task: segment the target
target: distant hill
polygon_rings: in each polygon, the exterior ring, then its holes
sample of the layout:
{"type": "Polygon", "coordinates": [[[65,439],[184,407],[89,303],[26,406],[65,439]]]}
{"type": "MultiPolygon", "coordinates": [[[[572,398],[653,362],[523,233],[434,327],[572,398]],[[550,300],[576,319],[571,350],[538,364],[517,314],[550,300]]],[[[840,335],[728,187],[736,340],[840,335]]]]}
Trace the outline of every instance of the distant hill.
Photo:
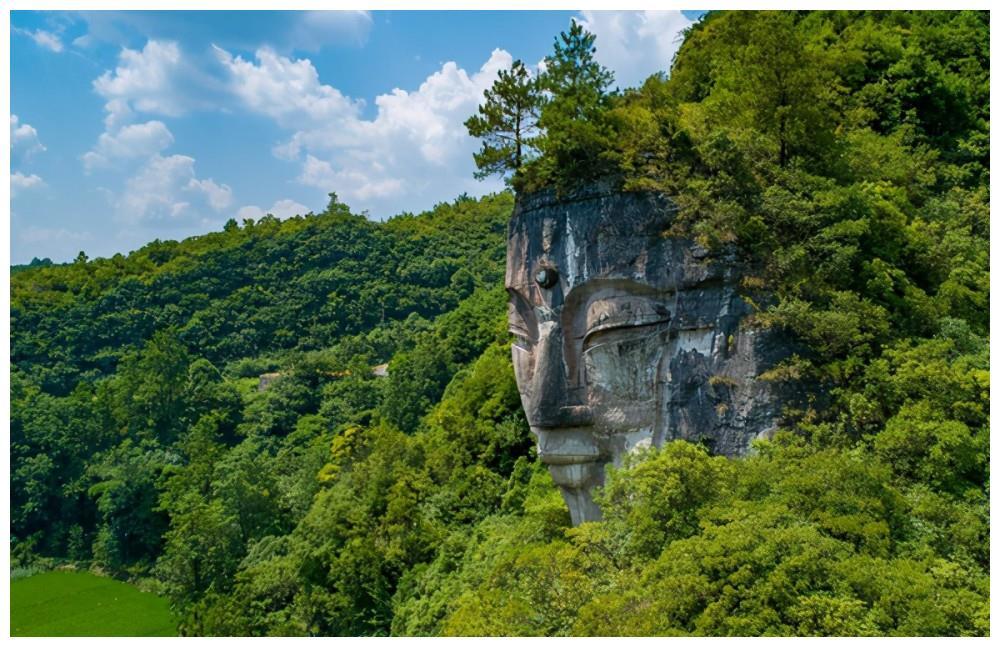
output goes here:
{"type": "Polygon", "coordinates": [[[158,331],[172,329],[189,348],[219,365],[243,357],[325,347],[341,336],[368,330],[383,322],[403,319],[412,313],[427,318],[452,309],[478,286],[495,284],[502,272],[504,227],[512,207],[512,195],[502,194],[481,200],[461,199],[420,215],[401,215],[380,224],[350,213],[347,207],[333,200],[325,212],[279,221],[271,216],[239,225],[232,220],[223,231],[177,241],[156,241],[129,255],[61,265],[43,261],[11,271],[12,362],[53,393],[68,393],[81,376],[110,374],[123,354],[142,345],[158,331]]]}
{"type": "Polygon", "coordinates": [[[10,274],[13,275],[20,272],[41,267],[49,267],[53,265],[53,263],[49,258],[39,259],[35,256],[30,263],[24,264],[12,265],[10,268],[10,274]]]}

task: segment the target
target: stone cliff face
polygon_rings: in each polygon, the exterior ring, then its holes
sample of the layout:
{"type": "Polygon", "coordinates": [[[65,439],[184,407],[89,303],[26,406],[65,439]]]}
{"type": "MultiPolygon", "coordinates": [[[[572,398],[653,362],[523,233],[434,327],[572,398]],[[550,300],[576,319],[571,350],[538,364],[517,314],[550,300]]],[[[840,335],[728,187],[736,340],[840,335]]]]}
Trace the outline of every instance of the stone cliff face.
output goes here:
{"type": "Polygon", "coordinates": [[[706,443],[715,453],[735,457],[747,453],[753,440],[771,434],[779,424],[784,406],[794,395],[788,385],[763,380],[758,377],[794,352],[793,343],[780,332],[751,325],[752,308],[738,291],[745,269],[732,252],[712,255],[689,239],[663,236],[677,210],[669,197],[651,193],[619,193],[596,188],[557,199],[548,192],[519,199],[509,227],[506,285],[510,293],[510,325],[517,339],[513,349],[515,371],[526,415],[538,440],[541,459],[548,464],[570,507],[575,523],[600,517],[589,494],[602,483],[606,464],[620,464],[625,455],[637,448],[679,439],[706,443]]]}

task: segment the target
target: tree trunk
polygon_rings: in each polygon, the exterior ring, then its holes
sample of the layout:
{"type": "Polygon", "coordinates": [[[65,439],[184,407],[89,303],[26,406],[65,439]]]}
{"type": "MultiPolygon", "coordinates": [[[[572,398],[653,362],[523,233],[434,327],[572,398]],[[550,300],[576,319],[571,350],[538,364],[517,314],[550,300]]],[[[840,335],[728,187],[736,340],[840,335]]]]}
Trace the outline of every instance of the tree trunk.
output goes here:
{"type": "Polygon", "coordinates": [[[521,112],[519,106],[515,121],[514,131],[515,145],[515,151],[514,170],[516,171],[521,167],[522,159],[522,147],[521,124],[521,112]]]}

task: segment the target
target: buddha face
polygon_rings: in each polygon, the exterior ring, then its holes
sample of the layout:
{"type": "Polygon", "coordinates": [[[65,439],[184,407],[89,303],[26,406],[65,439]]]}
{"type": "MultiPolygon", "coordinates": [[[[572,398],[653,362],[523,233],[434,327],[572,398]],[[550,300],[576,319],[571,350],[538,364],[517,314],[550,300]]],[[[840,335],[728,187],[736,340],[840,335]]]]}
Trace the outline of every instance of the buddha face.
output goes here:
{"type": "Polygon", "coordinates": [[[606,465],[619,465],[635,449],[679,439],[707,444],[716,453],[729,456],[745,455],[753,439],[768,436],[776,428],[784,406],[799,396],[791,390],[756,378],[793,352],[794,346],[778,332],[743,324],[752,310],[738,293],[741,265],[734,257],[711,257],[691,240],[663,237],[675,212],[668,198],[647,193],[619,193],[555,200],[530,197],[519,203],[509,227],[506,279],[514,371],[527,419],[538,443],[538,452],[568,504],[574,525],[601,518],[591,492],[602,484],[606,465]]]}
{"type": "Polygon", "coordinates": [[[675,326],[677,272],[664,264],[683,250],[660,236],[665,215],[663,207],[619,213],[599,207],[595,209],[523,211],[515,215],[509,231],[506,286],[510,295],[509,316],[514,370],[526,416],[537,441],[540,459],[547,464],[569,507],[574,525],[601,517],[591,497],[593,488],[602,484],[606,464],[619,464],[626,453],[639,447],[662,444],[668,410],[665,406],[675,326]]]}

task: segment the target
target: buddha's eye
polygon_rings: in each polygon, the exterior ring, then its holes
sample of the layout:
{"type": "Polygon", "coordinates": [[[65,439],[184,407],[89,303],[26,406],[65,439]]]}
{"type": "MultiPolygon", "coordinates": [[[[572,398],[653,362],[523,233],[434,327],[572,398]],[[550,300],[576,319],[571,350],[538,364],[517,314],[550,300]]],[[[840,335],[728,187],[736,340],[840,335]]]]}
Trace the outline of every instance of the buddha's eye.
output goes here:
{"type": "Polygon", "coordinates": [[[602,345],[627,342],[653,335],[664,329],[669,321],[664,321],[637,326],[633,325],[602,329],[590,333],[585,337],[583,347],[585,351],[602,345]]]}
{"type": "Polygon", "coordinates": [[[584,350],[608,343],[622,342],[654,334],[667,326],[671,318],[670,310],[666,305],[653,299],[629,295],[629,296],[610,297],[591,303],[587,312],[587,324],[583,342],[584,350]]]}

